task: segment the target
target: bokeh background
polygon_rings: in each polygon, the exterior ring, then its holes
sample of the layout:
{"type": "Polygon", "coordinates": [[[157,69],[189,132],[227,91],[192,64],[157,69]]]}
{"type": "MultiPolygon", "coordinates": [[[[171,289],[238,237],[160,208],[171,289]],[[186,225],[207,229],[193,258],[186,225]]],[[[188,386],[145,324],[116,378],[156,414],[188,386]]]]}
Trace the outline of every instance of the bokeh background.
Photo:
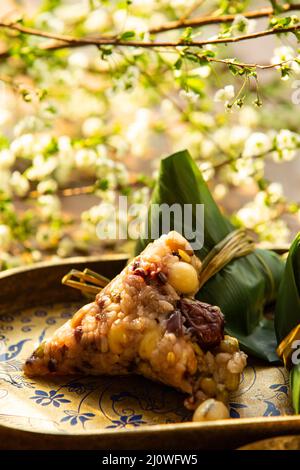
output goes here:
{"type": "MultiPolygon", "coordinates": [[[[249,64],[274,64],[289,59],[287,74],[281,66],[257,71],[257,78],[236,75],[224,64],[184,61],[179,65],[179,49],[169,47],[152,49],[90,46],[41,51],[39,47],[52,39],[23,34],[8,28],[0,28],[0,270],[30,263],[82,254],[131,251],[134,241],[98,240],[95,229],[96,223],[111,216],[104,203],[116,203],[119,194],[128,196],[129,202],[147,204],[156,177],[160,159],[173,152],[187,148],[195,159],[219,204],[237,225],[245,225],[252,229],[261,244],[274,247],[287,246],[299,228],[300,219],[299,202],[300,163],[299,158],[299,105],[297,95],[299,72],[297,38],[293,35],[272,35],[255,40],[244,41],[231,46],[206,47],[221,59],[233,58],[249,64]]],[[[208,26],[193,31],[193,37],[211,38],[224,33],[231,36],[267,29],[270,17],[248,22],[244,19],[243,12],[269,7],[271,2],[154,0],[112,1],[1,0],[0,22],[16,22],[46,32],[72,35],[76,37],[134,32],[135,37],[147,40],[149,29],[177,19],[233,13],[237,19],[229,25],[208,26]]],[[[156,37],[174,42],[184,31],[173,30],[156,37]]],[[[119,223],[123,224],[128,214],[119,214],[119,223]]],[[[292,13],[297,22],[297,11],[292,13]]]]}

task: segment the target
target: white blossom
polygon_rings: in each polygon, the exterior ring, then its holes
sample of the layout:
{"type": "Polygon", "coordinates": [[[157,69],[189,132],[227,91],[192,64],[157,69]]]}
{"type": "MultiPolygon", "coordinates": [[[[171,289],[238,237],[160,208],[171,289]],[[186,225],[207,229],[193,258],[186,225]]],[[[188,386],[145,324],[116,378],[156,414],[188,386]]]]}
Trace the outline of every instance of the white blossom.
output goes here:
{"type": "Polygon", "coordinates": [[[204,158],[208,159],[214,155],[216,151],[216,148],[215,143],[209,140],[203,140],[201,144],[201,156],[204,158]]]}
{"type": "Polygon", "coordinates": [[[187,91],[185,90],[181,90],[179,94],[182,97],[192,102],[193,103],[197,103],[199,100],[199,95],[191,90],[187,91]]]}
{"type": "Polygon", "coordinates": [[[3,170],[11,168],[15,161],[15,156],[13,152],[9,149],[4,149],[0,151],[0,171],[1,169],[3,170]]]}
{"type": "Polygon", "coordinates": [[[0,250],[6,250],[9,248],[12,241],[12,237],[11,230],[9,226],[4,224],[0,224],[0,250]]]}
{"type": "Polygon", "coordinates": [[[104,190],[98,189],[95,193],[97,197],[99,197],[103,203],[114,204],[116,199],[116,194],[115,190],[111,189],[108,189],[104,190]]]}
{"type": "Polygon", "coordinates": [[[41,249],[49,249],[55,247],[58,242],[60,237],[60,233],[59,230],[55,229],[47,224],[43,224],[38,227],[36,234],[36,240],[38,244],[41,249]]]}
{"type": "Polygon", "coordinates": [[[11,120],[13,116],[11,111],[7,109],[3,108],[2,108],[0,112],[0,126],[3,126],[9,123],[11,120]]]}
{"type": "Polygon", "coordinates": [[[42,260],[42,254],[39,250],[35,249],[33,250],[32,250],[30,254],[31,254],[32,261],[34,262],[38,262],[42,260]]]}
{"type": "Polygon", "coordinates": [[[228,191],[227,187],[224,184],[220,183],[214,187],[213,192],[214,198],[218,200],[221,200],[227,195],[228,191]]]}
{"type": "Polygon", "coordinates": [[[92,116],[88,118],[83,122],[82,127],[82,132],[84,136],[88,137],[92,137],[100,134],[103,129],[103,122],[101,118],[92,116]]]}
{"type": "Polygon", "coordinates": [[[266,206],[259,205],[259,207],[254,203],[250,203],[237,211],[236,216],[238,220],[240,220],[243,225],[248,228],[255,228],[259,224],[266,221],[270,218],[270,209],[266,206]]]}
{"type": "Polygon", "coordinates": [[[52,178],[53,179],[47,179],[42,181],[38,183],[37,188],[38,193],[41,194],[54,193],[57,191],[58,187],[58,185],[56,180],[52,178]]]}
{"type": "Polygon", "coordinates": [[[45,27],[53,32],[58,33],[63,33],[64,29],[64,21],[51,13],[52,12],[43,12],[37,16],[36,22],[36,26],[39,28],[45,28],[45,27]]]}
{"type": "Polygon", "coordinates": [[[16,156],[32,158],[34,151],[34,144],[35,140],[33,134],[29,133],[20,136],[13,140],[10,146],[10,149],[13,153],[16,156]]]}
{"type": "Polygon", "coordinates": [[[2,191],[7,194],[10,195],[11,191],[10,184],[9,182],[11,174],[10,170],[8,170],[0,169],[0,191],[2,191]]]}
{"type": "Polygon", "coordinates": [[[39,181],[52,174],[56,168],[58,164],[57,158],[53,156],[49,157],[46,157],[41,154],[37,154],[33,159],[33,163],[31,167],[26,171],[26,175],[29,180],[34,181],[39,181]]]}
{"type": "Polygon", "coordinates": [[[140,17],[132,15],[128,15],[127,9],[118,9],[113,14],[113,20],[116,28],[122,31],[135,31],[138,35],[138,33],[142,33],[148,31],[148,26],[147,21],[140,17]]]}
{"type": "MultiPolygon", "coordinates": [[[[280,46],[282,47],[275,48],[274,51],[273,56],[271,59],[271,64],[275,65],[278,64],[285,63],[282,65],[285,65],[289,67],[296,73],[300,73],[300,65],[293,59],[297,58],[297,56],[294,49],[290,46],[280,46]]],[[[286,80],[290,77],[287,75],[285,75],[281,78],[286,80]]],[[[276,68],[279,69],[281,68],[281,65],[277,65],[276,68]]]]}
{"type": "Polygon", "coordinates": [[[297,140],[297,135],[289,130],[287,129],[282,129],[276,135],[276,147],[280,149],[284,149],[286,148],[291,149],[295,149],[296,148],[297,140]]]}
{"type": "Polygon", "coordinates": [[[285,221],[281,219],[276,220],[272,220],[260,225],[256,229],[257,233],[259,234],[260,240],[264,241],[274,246],[286,245],[289,241],[290,231],[285,221]]]}
{"type": "Polygon", "coordinates": [[[30,188],[29,182],[28,182],[27,178],[18,171],[14,171],[11,175],[10,180],[10,185],[14,193],[15,194],[20,197],[24,197],[28,192],[30,188]]]}
{"type": "Polygon", "coordinates": [[[91,223],[95,226],[98,222],[106,219],[111,217],[112,213],[111,212],[111,204],[103,203],[105,204],[101,203],[100,204],[92,206],[89,210],[83,212],[81,216],[81,217],[83,221],[87,221],[91,223]]]}
{"type": "Polygon", "coordinates": [[[170,4],[174,9],[185,9],[187,7],[187,3],[186,0],[170,0],[170,1],[166,3],[170,4]]]}
{"type": "Polygon", "coordinates": [[[272,152],[272,156],[273,160],[277,163],[283,162],[287,162],[291,161],[295,158],[296,154],[296,152],[295,150],[286,148],[287,149],[283,149],[276,151],[272,152]]]}
{"type": "Polygon", "coordinates": [[[79,68],[83,69],[87,69],[89,66],[89,59],[88,55],[84,52],[78,51],[77,52],[73,52],[68,58],[68,62],[71,67],[79,68]]]}
{"type": "Polygon", "coordinates": [[[274,136],[276,150],[272,154],[273,159],[275,162],[288,161],[293,160],[296,155],[296,150],[299,145],[299,137],[297,134],[290,131],[286,129],[282,129],[274,136]]]}
{"type": "Polygon", "coordinates": [[[69,4],[62,5],[56,8],[54,14],[55,12],[55,17],[60,19],[68,24],[76,23],[86,18],[89,12],[89,5],[87,1],[80,1],[78,2],[73,2],[69,4]]]}
{"type": "Polygon", "coordinates": [[[22,260],[20,256],[13,256],[6,252],[0,252],[0,269],[6,269],[13,268],[17,267],[21,265],[23,260],[22,260]]]}
{"type": "Polygon", "coordinates": [[[244,183],[251,183],[251,177],[256,176],[256,177],[263,176],[264,165],[264,161],[261,159],[253,159],[248,157],[238,158],[235,165],[235,170],[231,176],[231,181],[234,185],[239,186],[244,183]]]}
{"type": "Polygon", "coordinates": [[[235,94],[234,86],[232,85],[228,85],[223,88],[218,90],[215,94],[214,97],[214,101],[217,102],[223,102],[226,104],[227,104],[234,98],[235,94]]]}
{"type": "Polygon", "coordinates": [[[51,145],[53,141],[53,137],[52,135],[47,133],[42,133],[44,134],[39,134],[34,141],[33,147],[33,151],[36,153],[41,154],[47,151],[47,150],[51,145]]]}
{"type": "Polygon", "coordinates": [[[210,75],[211,71],[211,69],[208,65],[205,65],[198,67],[191,70],[190,75],[194,76],[198,76],[202,78],[206,78],[210,75]]]}
{"type": "Polygon", "coordinates": [[[277,182],[273,182],[268,186],[267,190],[268,198],[271,204],[274,204],[280,201],[283,195],[283,187],[281,183],[277,182]]]}
{"type": "Polygon", "coordinates": [[[85,148],[81,148],[83,149],[78,150],[75,155],[75,161],[77,168],[84,168],[89,169],[95,165],[97,160],[97,155],[95,151],[91,149],[85,148]]]}
{"type": "Polygon", "coordinates": [[[148,144],[149,132],[149,128],[151,117],[151,113],[147,108],[141,108],[136,112],[134,121],[128,126],[126,133],[126,138],[128,142],[131,146],[131,150],[134,156],[139,156],[143,154],[148,144]]]}
{"type": "Polygon", "coordinates": [[[69,181],[71,177],[73,167],[72,166],[72,160],[71,162],[67,159],[60,161],[58,166],[55,170],[55,178],[59,186],[65,186],[69,181]]]}
{"type": "Polygon", "coordinates": [[[207,181],[211,179],[214,175],[214,169],[212,163],[208,161],[203,161],[205,162],[199,162],[199,164],[198,165],[202,173],[202,175],[205,181],[207,181]]]}
{"type": "Polygon", "coordinates": [[[134,191],[133,195],[132,196],[132,203],[137,204],[147,204],[149,200],[150,196],[150,191],[148,187],[143,187],[145,188],[140,188],[134,191]]]}
{"type": "Polygon", "coordinates": [[[69,153],[72,149],[71,140],[69,136],[59,136],[57,140],[57,143],[59,152],[65,153],[69,153]]]}
{"type": "Polygon", "coordinates": [[[211,113],[206,113],[198,111],[194,111],[196,112],[191,112],[190,116],[191,122],[195,123],[206,128],[212,128],[216,125],[215,120],[211,113]]]}
{"type": "Polygon", "coordinates": [[[228,137],[231,145],[236,146],[241,146],[246,140],[249,137],[250,131],[249,127],[244,126],[240,125],[234,125],[228,131],[228,137]]]}
{"type": "Polygon", "coordinates": [[[263,154],[268,151],[272,148],[272,143],[270,138],[268,135],[261,132],[256,132],[252,134],[251,134],[245,143],[243,154],[246,157],[257,156],[261,154],[263,154]]]}
{"type": "Polygon", "coordinates": [[[18,122],[14,127],[13,131],[15,136],[17,137],[27,133],[33,132],[37,132],[41,131],[44,127],[45,125],[44,123],[39,117],[30,115],[31,116],[27,116],[19,121],[18,122]]]}
{"type": "Polygon", "coordinates": [[[229,127],[225,126],[221,127],[214,132],[213,137],[214,142],[221,148],[225,151],[230,152],[234,149],[234,151],[238,150],[239,153],[243,146],[251,131],[248,127],[240,125],[234,125],[229,127]]]}
{"type": "Polygon", "coordinates": [[[71,238],[67,237],[65,237],[60,240],[57,251],[58,256],[63,258],[67,257],[71,255],[74,249],[74,243],[71,238]]]}
{"type": "Polygon", "coordinates": [[[240,110],[238,114],[239,121],[242,126],[248,126],[249,128],[257,126],[259,119],[259,114],[257,110],[252,106],[250,106],[244,105],[240,110]]]}
{"type": "Polygon", "coordinates": [[[289,46],[280,46],[282,47],[275,48],[273,53],[273,57],[271,59],[271,63],[275,65],[284,61],[293,60],[295,56],[295,53],[293,48],[289,46]]]}
{"type": "Polygon", "coordinates": [[[41,215],[46,219],[54,216],[59,213],[59,212],[61,208],[61,204],[60,200],[57,196],[49,194],[44,194],[40,196],[39,196],[37,201],[39,206],[41,215]]]}
{"type": "Polygon", "coordinates": [[[234,36],[238,36],[242,34],[250,34],[254,32],[256,25],[256,21],[252,19],[247,18],[242,15],[236,15],[234,20],[230,29],[231,32],[234,36]]]}
{"type": "Polygon", "coordinates": [[[104,8],[101,8],[94,10],[89,13],[85,21],[83,26],[86,31],[90,33],[94,33],[103,31],[105,29],[110,26],[110,18],[108,13],[104,8]]]}

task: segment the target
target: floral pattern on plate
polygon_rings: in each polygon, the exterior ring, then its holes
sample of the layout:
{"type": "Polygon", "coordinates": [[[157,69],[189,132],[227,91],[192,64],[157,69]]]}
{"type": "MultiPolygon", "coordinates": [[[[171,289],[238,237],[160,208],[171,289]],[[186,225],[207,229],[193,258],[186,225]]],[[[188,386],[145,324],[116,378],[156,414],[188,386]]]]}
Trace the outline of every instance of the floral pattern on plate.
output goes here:
{"type": "MultiPolygon", "coordinates": [[[[126,429],[153,424],[183,422],[190,419],[190,414],[183,406],[183,395],[170,388],[148,381],[141,377],[132,376],[122,377],[92,377],[74,376],[54,378],[27,378],[22,371],[22,363],[35,347],[48,337],[79,308],[79,304],[58,304],[27,310],[14,315],[9,313],[0,315],[0,423],[14,427],[45,432],[50,431],[65,433],[80,433],[101,428],[112,429],[126,429]]],[[[287,375],[282,368],[268,367],[250,363],[242,376],[239,390],[230,397],[230,413],[232,418],[260,416],[276,416],[291,413],[287,375]]]]}

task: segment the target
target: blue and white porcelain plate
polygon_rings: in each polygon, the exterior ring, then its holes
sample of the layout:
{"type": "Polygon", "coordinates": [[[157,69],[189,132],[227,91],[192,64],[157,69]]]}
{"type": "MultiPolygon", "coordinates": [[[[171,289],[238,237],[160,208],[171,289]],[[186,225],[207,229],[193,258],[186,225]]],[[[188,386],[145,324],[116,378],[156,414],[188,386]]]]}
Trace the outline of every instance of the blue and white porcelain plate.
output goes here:
{"type": "MultiPolygon", "coordinates": [[[[74,303],[50,305],[21,311],[16,314],[0,314],[0,424],[21,429],[32,430],[45,433],[50,432],[71,434],[98,431],[102,429],[122,429],[135,428],[146,425],[183,422],[190,420],[190,414],[183,406],[183,395],[165,386],[148,381],[140,377],[89,377],[77,376],[61,378],[42,379],[38,378],[31,379],[23,375],[22,366],[25,359],[38,344],[48,337],[78,309],[80,305],[74,303]]],[[[292,413],[289,396],[288,379],[284,369],[250,364],[242,376],[239,390],[232,395],[230,401],[231,418],[266,416],[278,416],[292,413]]]]}

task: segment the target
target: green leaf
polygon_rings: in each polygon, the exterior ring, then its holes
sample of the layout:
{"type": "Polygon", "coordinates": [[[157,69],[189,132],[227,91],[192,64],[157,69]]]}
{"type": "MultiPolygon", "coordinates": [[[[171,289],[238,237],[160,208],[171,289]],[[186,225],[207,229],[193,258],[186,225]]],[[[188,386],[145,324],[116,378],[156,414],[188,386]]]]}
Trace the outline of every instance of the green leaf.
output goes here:
{"type": "Polygon", "coordinates": [[[103,178],[96,181],[94,187],[96,188],[94,189],[99,189],[105,191],[109,188],[109,182],[107,178],[103,178]]]}
{"type": "MultiPolygon", "coordinates": [[[[271,362],[279,361],[275,351],[276,341],[273,322],[265,319],[263,313],[265,304],[274,301],[283,272],[284,265],[280,258],[274,253],[268,250],[256,250],[252,254],[232,261],[217,274],[206,283],[198,294],[200,300],[219,306],[225,315],[227,332],[238,338],[244,350],[253,355],[271,362]]],[[[192,204],[193,210],[193,224],[195,224],[195,212],[196,204],[204,204],[204,246],[196,254],[202,260],[218,242],[222,240],[235,228],[221,212],[212,197],[199,169],[187,151],[182,151],[162,160],[158,180],[154,189],[151,202],[155,204],[192,204]]],[[[151,240],[147,238],[139,240],[136,250],[138,254],[151,240]]],[[[148,216],[149,228],[151,224],[151,204],[148,216]]],[[[172,219],[171,228],[175,225],[172,219]]],[[[154,223],[158,223],[157,219],[154,223]]]]}
{"type": "Polygon", "coordinates": [[[291,67],[290,67],[286,65],[283,66],[282,65],[280,69],[281,73],[281,77],[283,78],[287,76],[290,76],[292,70],[291,67]]]}
{"type": "Polygon", "coordinates": [[[180,38],[181,41],[186,42],[190,42],[192,40],[193,28],[191,27],[187,27],[183,32],[180,38]]]}
{"type": "MultiPolygon", "coordinates": [[[[300,322],[300,233],[298,233],[291,246],[289,252],[282,281],[281,280],[275,312],[275,327],[278,344],[289,334],[291,330],[297,326],[300,322]]],[[[300,410],[300,364],[293,366],[290,373],[290,383],[292,395],[292,402],[295,413],[299,414],[300,410]]]]}
{"type": "Polygon", "coordinates": [[[296,414],[299,414],[300,408],[300,364],[294,366],[291,371],[290,374],[290,385],[292,393],[292,402],[294,410],[296,414]]]}
{"type": "Polygon", "coordinates": [[[280,343],[294,327],[298,325],[300,321],[300,294],[299,296],[300,288],[300,232],[296,237],[291,246],[289,252],[282,281],[281,281],[276,305],[275,318],[275,327],[278,343],[280,343]]]}
{"type": "MultiPolygon", "coordinates": [[[[196,63],[200,63],[202,59],[203,58],[199,56],[188,52],[184,54],[184,57],[192,62],[196,63]]],[[[205,63],[207,63],[207,59],[206,56],[203,56],[205,61],[205,63]]]]}
{"type": "Polygon", "coordinates": [[[104,60],[109,56],[112,54],[112,46],[108,45],[102,45],[98,47],[101,53],[101,58],[104,60]]]}
{"type": "Polygon", "coordinates": [[[124,41],[132,39],[135,37],[135,32],[133,31],[127,31],[123,33],[119,36],[119,39],[124,41]]]}
{"type": "Polygon", "coordinates": [[[228,65],[228,67],[231,73],[235,76],[240,74],[241,69],[242,68],[238,66],[231,63],[231,64],[228,65]]]}
{"type": "Polygon", "coordinates": [[[174,69],[178,70],[181,69],[183,62],[181,57],[179,57],[176,61],[173,66],[174,68],[174,69]]]}
{"type": "Polygon", "coordinates": [[[204,89],[205,85],[203,80],[200,78],[195,76],[185,77],[185,84],[188,88],[188,89],[193,91],[201,96],[204,96],[204,89]]]}

